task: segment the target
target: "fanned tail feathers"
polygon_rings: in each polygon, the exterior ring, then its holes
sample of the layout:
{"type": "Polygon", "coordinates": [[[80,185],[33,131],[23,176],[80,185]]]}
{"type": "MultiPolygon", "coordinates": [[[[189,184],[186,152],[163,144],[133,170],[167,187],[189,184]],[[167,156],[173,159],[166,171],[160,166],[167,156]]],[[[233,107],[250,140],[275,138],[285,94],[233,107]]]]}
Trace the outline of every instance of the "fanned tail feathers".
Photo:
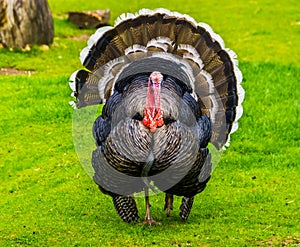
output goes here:
{"type": "Polygon", "coordinates": [[[241,104],[244,98],[244,91],[241,85],[242,77],[234,52],[225,48],[222,38],[218,35],[206,24],[196,22],[192,17],[163,9],[151,10],[143,9],[135,14],[124,14],[117,19],[114,27],[102,27],[89,39],[87,47],[81,52],[80,59],[85,68],[75,72],[70,79],[70,85],[76,100],[72,105],[78,108],[105,102],[113,92],[119,80],[138,72],[150,72],[157,70],[164,74],[172,75],[179,79],[191,89],[191,93],[198,102],[202,112],[209,116],[213,124],[211,142],[219,149],[229,144],[230,134],[238,129],[238,120],[242,114],[242,108],[241,104]]]}

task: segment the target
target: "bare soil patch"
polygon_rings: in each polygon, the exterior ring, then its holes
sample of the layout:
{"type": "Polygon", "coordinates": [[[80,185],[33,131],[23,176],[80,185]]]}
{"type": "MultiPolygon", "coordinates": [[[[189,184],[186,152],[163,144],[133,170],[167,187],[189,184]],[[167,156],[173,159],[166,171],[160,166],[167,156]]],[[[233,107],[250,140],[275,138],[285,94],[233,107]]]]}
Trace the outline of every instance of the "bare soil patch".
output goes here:
{"type": "Polygon", "coordinates": [[[34,71],[32,70],[22,70],[14,68],[1,68],[0,71],[0,75],[30,75],[34,73],[34,71]]]}
{"type": "Polygon", "coordinates": [[[76,40],[80,40],[87,41],[90,37],[92,35],[87,34],[83,34],[79,36],[74,36],[69,38],[69,39],[76,40]]]}

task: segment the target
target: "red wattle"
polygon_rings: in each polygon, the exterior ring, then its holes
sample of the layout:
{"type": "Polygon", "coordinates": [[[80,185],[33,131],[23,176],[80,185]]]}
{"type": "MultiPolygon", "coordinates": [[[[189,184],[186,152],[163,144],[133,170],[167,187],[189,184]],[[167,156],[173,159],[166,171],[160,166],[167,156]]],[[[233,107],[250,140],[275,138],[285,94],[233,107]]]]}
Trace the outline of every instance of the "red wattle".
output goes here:
{"type": "Polygon", "coordinates": [[[144,117],[142,121],[143,125],[149,128],[151,132],[155,132],[157,127],[161,127],[164,123],[164,122],[161,109],[160,108],[156,109],[152,108],[145,108],[144,111],[144,117]]]}

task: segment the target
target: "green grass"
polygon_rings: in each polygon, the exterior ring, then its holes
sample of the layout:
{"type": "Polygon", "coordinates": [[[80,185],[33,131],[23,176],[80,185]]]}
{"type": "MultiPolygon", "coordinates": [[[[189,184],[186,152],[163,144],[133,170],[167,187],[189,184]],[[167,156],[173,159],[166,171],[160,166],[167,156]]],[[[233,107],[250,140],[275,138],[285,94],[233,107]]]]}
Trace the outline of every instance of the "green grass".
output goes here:
{"type": "MultiPolygon", "coordinates": [[[[30,52],[0,50],[0,67],[11,67],[36,70],[31,76],[0,76],[0,120],[0,246],[300,246],[299,212],[300,208],[299,130],[300,26],[299,1],[222,1],[178,1],[171,3],[156,1],[92,1],[72,0],[68,1],[50,0],[55,24],[55,40],[50,50],[44,51],[36,45],[30,52]],[[176,198],[175,207],[170,218],[166,218],[163,210],[164,198],[162,194],[151,196],[153,216],[163,225],[152,227],[136,224],[126,224],[120,221],[108,196],[103,195],[83,169],[74,150],[72,135],[72,109],[68,104],[70,91],[67,84],[69,75],[80,67],[79,54],[86,42],[72,37],[93,33],[93,30],[78,30],[71,24],[67,22],[65,13],[70,10],[99,9],[110,8],[112,22],[121,12],[135,11],[142,7],[167,7],[176,11],[190,14],[197,20],[209,23],[224,39],[227,46],[231,48],[239,55],[240,67],[244,76],[243,85],[246,91],[243,116],[240,123],[238,132],[232,135],[231,146],[226,150],[205,191],[197,196],[192,213],[187,223],[180,222],[179,213],[180,198],[176,198]]],[[[141,218],[145,212],[143,198],[138,197],[138,204],[141,218]]]]}

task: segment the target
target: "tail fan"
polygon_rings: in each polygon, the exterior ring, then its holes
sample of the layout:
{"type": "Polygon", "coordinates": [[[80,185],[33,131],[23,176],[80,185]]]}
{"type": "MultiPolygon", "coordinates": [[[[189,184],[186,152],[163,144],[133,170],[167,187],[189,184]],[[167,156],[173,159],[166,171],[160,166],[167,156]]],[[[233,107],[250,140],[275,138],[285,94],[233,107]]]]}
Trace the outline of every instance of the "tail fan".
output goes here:
{"type": "Polygon", "coordinates": [[[73,73],[70,79],[70,85],[73,90],[73,96],[77,99],[71,104],[76,108],[103,103],[107,100],[118,87],[118,82],[127,77],[138,72],[151,72],[157,70],[163,74],[172,75],[186,84],[192,95],[198,102],[203,113],[210,117],[213,124],[211,142],[218,149],[229,145],[230,134],[238,129],[238,120],[242,114],[242,108],[241,104],[244,98],[244,91],[241,85],[242,75],[238,67],[235,52],[225,48],[223,40],[206,24],[196,22],[192,17],[163,9],[150,10],[143,9],[135,14],[121,15],[117,20],[114,27],[102,27],[89,39],[88,45],[81,53],[80,58],[84,68],[73,73]]]}

